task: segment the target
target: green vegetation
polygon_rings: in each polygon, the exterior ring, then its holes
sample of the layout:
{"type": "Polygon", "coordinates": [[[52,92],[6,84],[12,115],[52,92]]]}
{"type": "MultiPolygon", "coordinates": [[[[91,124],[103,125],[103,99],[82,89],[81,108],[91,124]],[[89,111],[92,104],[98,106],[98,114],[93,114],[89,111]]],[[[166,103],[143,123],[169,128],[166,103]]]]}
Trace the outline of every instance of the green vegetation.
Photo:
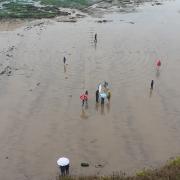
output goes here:
{"type": "Polygon", "coordinates": [[[62,177],[60,176],[55,179],[58,180],[180,180],[180,157],[178,157],[174,159],[169,161],[166,165],[158,169],[153,169],[145,170],[137,172],[135,176],[127,176],[123,173],[115,174],[111,176],[97,176],[79,177],[69,177],[71,176],[66,177],[62,177]]]}
{"type": "Polygon", "coordinates": [[[56,16],[63,15],[68,15],[59,10],[59,7],[68,7],[72,8],[81,9],[90,5],[93,4],[93,0],[39,0],[33,0],[29,1],[23,0],[25,1],[17,0],[13,1],[7,0],[8,1],[2,0],[0,0],[0,16],[1,20],[3,18],[52,18],[56,16]],[[36,1],[37,2],[40,2],[41,6],[37,5],[36,1]]]}
{"type": "Polygon", "coordinates": [[[3,10],[0,10],[0,18],[52,18],[58,15],[67,15],[70,13],[60,11],[57,7],[51,6],[41,7],[37,7],[31,4],[22,4],[11,2],[3,5],[3,10]]]}
{"type": "Polygon", "coordinates": [[[41,4],[49,5],[53,5],[61,7],[67,7],[80,9],[81,8],[86,7],[91,4],[91,1],[85,0],[41,0],[41,4]]]}

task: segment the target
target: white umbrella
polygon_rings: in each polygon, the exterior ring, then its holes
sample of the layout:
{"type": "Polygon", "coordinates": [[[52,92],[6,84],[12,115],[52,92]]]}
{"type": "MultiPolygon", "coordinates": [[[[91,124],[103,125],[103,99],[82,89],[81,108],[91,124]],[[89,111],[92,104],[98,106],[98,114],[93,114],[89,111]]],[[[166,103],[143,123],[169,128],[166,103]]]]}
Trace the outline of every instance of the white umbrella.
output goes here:
{"type": "Polygon", "coordinates": [[[57,160],[57,164],[60,166],[64,166],[68,165],[70,161],[69,160],[69,159],[65,157],[62,157],[57,160]]]}

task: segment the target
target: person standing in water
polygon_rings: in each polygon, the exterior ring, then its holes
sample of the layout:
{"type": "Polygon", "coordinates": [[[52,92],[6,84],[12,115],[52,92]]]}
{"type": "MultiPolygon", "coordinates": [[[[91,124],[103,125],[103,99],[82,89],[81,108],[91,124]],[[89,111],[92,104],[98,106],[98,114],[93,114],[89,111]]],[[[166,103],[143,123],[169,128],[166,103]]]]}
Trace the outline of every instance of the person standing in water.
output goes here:
{"type": "Polygon", "coordinates": [[[100,102],[99,101],[99,90],[97,88],[96,93],[96,103],[100,102]]]}
{"type": "Polygon", "coordinates": [[[97,32],[94,37],[94,41],[96,44],[97,40],[97,32]]]}
{"type": "Polygon", "coordinates": [[[110,89],[109,91],[108,89],[107,96],[108,101],[110,101],[111,95],[110,89]]]}
{"type": "Polygon", "coordinates": [[[85,99],[82,99],[82,108],[84,105],[85,99]]]}
{"type": "Polygon", "coordinates": [[[66,63],[66,57],[63,58],[64,66],[66,63]]]}
{"type": "Polygon", "coordinates": [[[153,89],[154,84],[154,80],[152,80],[151,83],[151,89],[153,89]]]}
{"type": "Polygon", "coordinates": [[[87,106],[88,103],[88,91],[86,89],[85,94],[85,100],[87,106]]]}
{"type": "Polygon", "coordinates": [[[101,97],[101,105],[104,105],[104,97],[101,97]]]}

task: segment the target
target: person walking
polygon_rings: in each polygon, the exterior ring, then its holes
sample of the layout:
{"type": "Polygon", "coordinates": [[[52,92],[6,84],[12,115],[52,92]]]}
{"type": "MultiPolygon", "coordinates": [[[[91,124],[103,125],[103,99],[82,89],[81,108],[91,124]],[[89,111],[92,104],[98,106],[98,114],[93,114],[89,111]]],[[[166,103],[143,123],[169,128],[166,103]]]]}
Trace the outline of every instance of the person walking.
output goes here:
{"type": "Polygon", "coordinates": [[[61,176],[69,175],[69,168],[70,164],[69,166],[70,163],[69,159],[65,157],[62,157],[58,159],[57,163],[59,167],[61,172],[61,176]]]}
{"type": "Polygon", "coordinates": [[[82,108],[84,105],[85,99],[82,99],[82,108]]]}
{"type": "Polygon", "coordinates": [[[97,32],[94,37],[94,41],[96,44],[97,40],[97,32]]]}
{"type": "Polygon", "coordinates": [[[96,103],[100,102],[99,101],[99,90],[97,88],[96,93],[96,103]]]}
{"type": "Polygon", "coordinates": [[[161,66],[161,61],[159,60],[157,60],[156,66],[159,67],[161,66]]]}
{"type": "Polygon", "coordinates": [[[81,94],[80,97],[80,98],[82,102],[82,108],[84,106],[85,98],[85,94],[81,94]]]}
{"type": "Polygon", "coordinates": [[[66,63],[66,57],[63,58],[64,66],[66,63]]]}
{"type": "Polygon", "coordinates": [[[85,94],[85,100],[87,106],[88,103],[88,91],[86,89],[85,94]]]}
{"type": "Polygon", "coordinates": [[[151,89],[153,89],[154,84],[154,80],[152,80],[151,83],[151,89]]]}

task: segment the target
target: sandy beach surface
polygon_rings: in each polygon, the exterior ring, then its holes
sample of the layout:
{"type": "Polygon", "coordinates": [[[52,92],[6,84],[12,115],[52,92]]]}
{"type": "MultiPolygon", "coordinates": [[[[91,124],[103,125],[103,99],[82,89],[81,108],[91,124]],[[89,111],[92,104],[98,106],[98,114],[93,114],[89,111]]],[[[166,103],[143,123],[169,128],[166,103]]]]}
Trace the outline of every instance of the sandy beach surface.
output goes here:
{"type": "Polygon", "coordinates": [[[55,161],[60,157],[65,156],[71,160],[70,173],[74,175],[106,175],[121,171],[132,173],[139,169],[146,167],[157,167],[173,156],[179,155],[180,151],[180,33],[180,1],[168,1],[158,6],[152,6],[148,4],[138,7],[136,11],[131,13],[112,13],[104,15],[105,19],[110,21],[105,23],[96,22],[101,19],[88,16],[79,20],[75,23],[66,23],[58,22],[54,19],[50,20],[38,20],[30,22],[15,22],[0,24],[0,137],[0,180],[45,180],[54,179],[59,171],[55,161]],[[95,93],[98,83],[108,81],[112,94],[111,103],[106,103],[103,108],[95,103],[95,93]],[[89,103],[87,109],[82,109],[79,95],[87,89],[89,93],[89,103]],[[161,59],[162,65],[158,72],[156,68],[156,59],[161,59]],[[80,166],[81,162],[87,162],[91,165],[86,168],[80,166]],[[155,82],[153,91],[149,91],[152,78],[155,82]],[[94,44],[94,33],[97,33],[98,43],[94,44]],[[63,66],[63,56],[67,57],[67,65],[63,66]]]}

